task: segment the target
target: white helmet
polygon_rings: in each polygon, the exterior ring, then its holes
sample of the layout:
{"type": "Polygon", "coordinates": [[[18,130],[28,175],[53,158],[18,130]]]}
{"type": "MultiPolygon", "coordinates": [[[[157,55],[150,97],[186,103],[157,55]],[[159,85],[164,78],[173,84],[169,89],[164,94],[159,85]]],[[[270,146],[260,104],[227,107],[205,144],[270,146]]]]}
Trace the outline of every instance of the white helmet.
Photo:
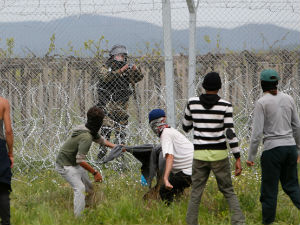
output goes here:
{"type": "Polygon", "coordinates": [[[123,54],[127,55],[128,53],[128,52],[125,46],[123,45],[114,45],[109,52],[109,56],[111,57],[118,54],[123,54]]]}

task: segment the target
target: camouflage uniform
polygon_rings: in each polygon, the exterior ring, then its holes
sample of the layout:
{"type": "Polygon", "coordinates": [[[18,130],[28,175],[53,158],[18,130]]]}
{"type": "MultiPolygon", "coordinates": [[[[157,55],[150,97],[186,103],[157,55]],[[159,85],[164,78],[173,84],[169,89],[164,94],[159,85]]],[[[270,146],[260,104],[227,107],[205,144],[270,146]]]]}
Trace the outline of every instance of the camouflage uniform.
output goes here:
{"type": "MultiPolygon", "coordinates": [[[[128,69],[122,73],[118,70],[127,63],[125,61],[118,66],[112,67],[108,61],[107,63],[100,68],[98,72],[99,81],[98,90],[99,99],[98,106],[104,109],[107,115],[103,121],[103,125],[101,129],[102,135],[109,141],[112,131],[114,131],[116,144],[124,144],[126,135],[125,130],[127,124],[129,116],[127,112],[128,108],[128,102],[130,97],[133,93],[134,88],[135,84],[143,79],[143,75],[138,69],[136,70],[128,69]]],[[[98,156],[98,158],[102,158],[107,152],[106,147],[100,149],[98,156]]]]}

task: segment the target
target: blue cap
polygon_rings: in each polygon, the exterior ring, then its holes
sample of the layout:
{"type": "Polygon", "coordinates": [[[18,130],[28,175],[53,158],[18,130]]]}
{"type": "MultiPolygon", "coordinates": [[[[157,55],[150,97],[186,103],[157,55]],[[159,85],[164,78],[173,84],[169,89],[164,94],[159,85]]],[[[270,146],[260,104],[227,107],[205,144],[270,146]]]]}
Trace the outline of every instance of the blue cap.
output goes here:
{"type": "Polygon", "coordinates": [[[149,123],[153,120],[157,119],[161,117],[165,117],[165,113],[164,110],[160,109],[153,109],[149,114],[149,123]]]}

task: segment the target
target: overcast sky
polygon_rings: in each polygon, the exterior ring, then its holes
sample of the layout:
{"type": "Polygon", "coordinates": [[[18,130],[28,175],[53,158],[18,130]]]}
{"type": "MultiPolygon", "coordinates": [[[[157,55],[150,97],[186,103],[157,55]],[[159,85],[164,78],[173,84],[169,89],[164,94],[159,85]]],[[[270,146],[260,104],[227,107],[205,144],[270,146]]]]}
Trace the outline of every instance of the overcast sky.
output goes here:
{"type": "MultiPolygon", "coordinates": [[[[69,16],[88,14],[112,16],[144,21],[161,26],[162,24],[161,0],[50,0],[0,0],[0,22],[9,22],[34,20],[41,21],[47,21],[69,16]]],[[[249,23],[268,23],[300,31],[300,0],[273,0],[269,1],[263,0],[201,0],[197,12],[197,26],[207,26],[229,28],[240,26],[249,23]]],[[[189,18],[186,0],[171,0],[172,16],[172,25],[173,29],[184,29],[188,27],[188,20],[189,18]]]]}

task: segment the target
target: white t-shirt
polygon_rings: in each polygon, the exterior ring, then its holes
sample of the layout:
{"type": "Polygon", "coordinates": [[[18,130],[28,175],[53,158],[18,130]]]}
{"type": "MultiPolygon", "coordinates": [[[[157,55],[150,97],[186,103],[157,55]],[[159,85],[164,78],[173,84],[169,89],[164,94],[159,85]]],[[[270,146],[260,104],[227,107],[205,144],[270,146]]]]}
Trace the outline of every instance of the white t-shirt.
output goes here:
{"type": "Polygon", "coordinates": [[[165,128],[162,133],[160,137],[162,147],[163,157],[165,158],[166,154],[172,154],[174,157],[172,172],[176,173],[181,171],[187,175],[191,175],[192,173],[192,165],[194,149],[193,144],[181,133],[175,129],[173,128],[165,128]]]}

